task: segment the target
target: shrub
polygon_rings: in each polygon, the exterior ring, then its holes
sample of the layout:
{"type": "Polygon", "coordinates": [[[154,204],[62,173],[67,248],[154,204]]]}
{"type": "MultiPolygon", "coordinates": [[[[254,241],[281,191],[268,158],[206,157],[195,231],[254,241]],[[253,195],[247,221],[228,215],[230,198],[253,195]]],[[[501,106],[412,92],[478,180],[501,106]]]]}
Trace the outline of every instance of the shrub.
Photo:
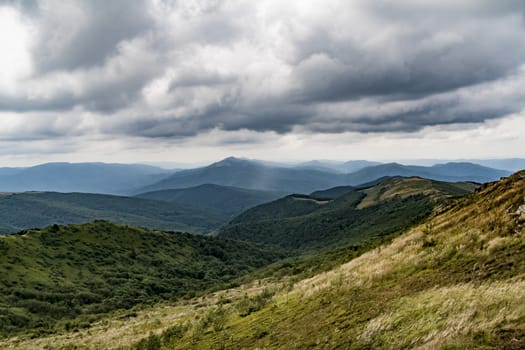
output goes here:
{"type": "Polygon", "coordinates": [[[162,345],[161,342],[160,337],[152,333],[146,338],[144,338],[135,345],[134,350],[160,350],[162,345]]]}

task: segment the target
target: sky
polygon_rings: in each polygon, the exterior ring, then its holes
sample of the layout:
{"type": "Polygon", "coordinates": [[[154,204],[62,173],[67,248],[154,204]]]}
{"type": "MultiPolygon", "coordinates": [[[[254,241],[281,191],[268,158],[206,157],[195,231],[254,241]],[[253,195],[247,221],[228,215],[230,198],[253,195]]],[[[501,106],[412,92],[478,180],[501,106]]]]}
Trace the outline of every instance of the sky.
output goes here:
{"type": "Polygon", "coordinates": [[[287,0],[197,0],[193,1],[159,0],[67,0],[0,0],[0,166],[19,166],[54,161],[95,161],[129,163],[200,163],[232,156],[280,161],[319,159],[350,160],[452,159],[525,157],[525,0],[394,0],[287,0]]]}

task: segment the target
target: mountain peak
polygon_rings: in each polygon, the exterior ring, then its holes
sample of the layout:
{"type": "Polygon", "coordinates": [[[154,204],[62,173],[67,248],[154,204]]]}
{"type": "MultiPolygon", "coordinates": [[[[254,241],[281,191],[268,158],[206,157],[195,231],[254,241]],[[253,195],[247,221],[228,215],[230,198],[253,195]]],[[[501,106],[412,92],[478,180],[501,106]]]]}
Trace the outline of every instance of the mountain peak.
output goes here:
{"type": "Polygon", "coordinates": [[[222,160],[211,164],[209,167],[229,166],[234,165],[245,164],[250,162],[249,160],[245,159],[238,158],[231,156],[222,160]]]}

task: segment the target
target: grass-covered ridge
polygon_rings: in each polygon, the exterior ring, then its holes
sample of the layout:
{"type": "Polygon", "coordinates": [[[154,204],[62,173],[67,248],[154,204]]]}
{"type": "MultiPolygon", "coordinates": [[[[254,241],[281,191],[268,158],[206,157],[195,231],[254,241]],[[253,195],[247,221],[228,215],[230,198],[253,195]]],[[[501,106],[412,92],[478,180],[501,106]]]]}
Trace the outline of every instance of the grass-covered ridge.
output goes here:
{"type": "Polygon", "coordinates": [[[4,336],[21,331],[44,332],[80,327],[87,324],[101,315],[117,309],[129,309],[138,304],[151,304],[164,300],[172,300],[197,294],[212,286],[220,285],[248,272],[283,257],[279,250],[249,243],[181,233],[152,231],[98,221],[82,225],[54,226],[41,230],[31,230],[12,235],[0,237],[0,335],[4,336]]]}
{"type": "Polygon", "coordinates": [[[379,204],[393,198],[407,198],[416,195],[423,195],[436,200],[453,197],[460,197],[472,192],[480,185],[472,182],[457,182],[455,183],[430,180],[418,177],[411,177],[407,178],[389,178],[373,186],[370,186],[359,191],[366,195],[356,208],[360,209],[379,204]]]}

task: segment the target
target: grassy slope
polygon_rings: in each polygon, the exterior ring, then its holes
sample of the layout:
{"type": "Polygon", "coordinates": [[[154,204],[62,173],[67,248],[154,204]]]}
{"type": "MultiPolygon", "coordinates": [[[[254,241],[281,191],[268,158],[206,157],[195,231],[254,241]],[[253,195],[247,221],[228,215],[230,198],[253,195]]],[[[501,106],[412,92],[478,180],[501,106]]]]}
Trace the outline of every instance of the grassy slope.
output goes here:
{"type": "Polygon", "coordinates": [[[33,192],[25,193],[10,193],[0,195],[0,233],[15,232],[20,230],[35,227],[44,227],[54,224],[84,223],[97,219],[109,220],[114,222],[156,229],[173,230],[181,230],[199,233],[211,231],[221,225],[227,218],[218,213],[201,209],[189,208],[185,206],[137,198],[95,194],[77,193],[33,192]]]}
{"type": "Polygon", "coordinates": [[[247,243],[181,233],[171,233],[132,228],[100,221],[83,225],[55,226],[41,231],[29,231],[22,235],[0,237],[0,336],[30,329],[39,332],[55,331],[57,326],[71,328],[88,323],[102,314],[118,309],[128,309],[138,304],[149,304],[163,300],[171,300],[200,292],[212,286],[224,283],[284,256],[276,250],[247,243]]]}
{"type": "Polygon", "coordinates": [[[360,209],[379,204],[395,197],[406,198],[410,196],[423,194],[434,199],[442,199],[448,197],[460,197],[475,190],[480,185],[470,182],[459,182],[455,183],[435,181],[417,177],[411,177],[407,178],[394,178],[388,179],[368,188],[360,190],[367,195],[357,207],[360,209]]]}

